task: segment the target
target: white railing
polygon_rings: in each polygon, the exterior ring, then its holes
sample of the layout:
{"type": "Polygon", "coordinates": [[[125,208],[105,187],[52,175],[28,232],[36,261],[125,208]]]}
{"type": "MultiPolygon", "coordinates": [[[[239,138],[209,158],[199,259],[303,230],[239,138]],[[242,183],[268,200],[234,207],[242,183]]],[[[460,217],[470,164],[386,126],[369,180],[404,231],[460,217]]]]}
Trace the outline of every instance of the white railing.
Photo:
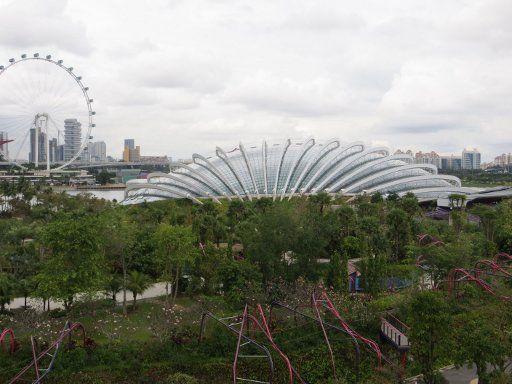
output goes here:
{"type": "Polygon", "coordinates": [[[407,336],[402,332],[394,326],[386,319],[382,318],[381,321],[381,329],[382,333],[398,347],[401,348],[406,348],[410,347],[409,341],[407,336]]]}

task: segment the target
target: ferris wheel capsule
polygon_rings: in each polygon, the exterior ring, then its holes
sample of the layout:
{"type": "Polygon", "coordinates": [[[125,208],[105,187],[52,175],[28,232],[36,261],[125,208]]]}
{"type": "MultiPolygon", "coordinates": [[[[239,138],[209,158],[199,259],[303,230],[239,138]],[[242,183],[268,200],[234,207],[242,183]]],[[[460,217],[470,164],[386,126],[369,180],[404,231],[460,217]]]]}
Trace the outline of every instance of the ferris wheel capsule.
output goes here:
{"type": "Polygon", "coordinates": [[[11,63],[14,63],[16,61],[14,60],[16,59],[13,58],[9,59],[10,64],[11,63]]]}
{"type": "Polygon", "coordinates": [[[39,53],[34,53],[33,57],[36,58],[40,57],[39,56],[39,53]]]}
{"type": "Polygon", "coordinates": [[[47,55],[46,58],[47,60],[51,60],[52,55],[51,57],[51,55],[47,55]]]}
{"type": "Polygon", "coordinates": [[[24,59],[28,56],[26,54],[22,54],[21,57],[23,59],[24,59]]]}
{"type": "Polygon", "coordinates": [[[58,60],[57,63],[58,65],[62,65],[63,64],[63,60],[58,60]]]}

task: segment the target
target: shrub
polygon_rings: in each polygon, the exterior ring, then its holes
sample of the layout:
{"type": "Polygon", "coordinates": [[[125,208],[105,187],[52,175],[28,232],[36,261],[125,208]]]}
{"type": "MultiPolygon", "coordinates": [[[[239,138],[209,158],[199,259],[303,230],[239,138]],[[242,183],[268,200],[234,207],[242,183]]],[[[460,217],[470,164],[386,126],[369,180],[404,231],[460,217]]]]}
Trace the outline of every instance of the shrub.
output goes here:
{"type": "Polygon", "coordinates": [[[170,375],[167,379],[165,383],[168,384],[199,384],[199,381],[195,378],[189,375],[182,373],[177,373],[170,375]]]}

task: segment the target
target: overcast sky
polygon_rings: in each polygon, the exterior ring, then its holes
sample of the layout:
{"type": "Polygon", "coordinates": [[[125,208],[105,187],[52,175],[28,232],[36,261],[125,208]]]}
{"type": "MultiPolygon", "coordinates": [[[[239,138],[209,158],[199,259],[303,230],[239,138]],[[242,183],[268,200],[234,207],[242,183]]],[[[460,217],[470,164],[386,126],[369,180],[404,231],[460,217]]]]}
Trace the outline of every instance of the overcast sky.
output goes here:
{"type": "Polygon", "coordinates": [[[512,149],[512,1],[508,0],[356,0],[352,1],[320,0],[147,0],[0,0],[0,64],[22,53],[52,54],[75,68],[91,91],[97,113],[95,139],[107,141],[107,152],[117,157],[121,155],[124,138],[134,138],[145,155],[167,154],[177,158],[190,157],[192,152],[209,153],[217,145],[230,149],[240,142],[260,143],[262,139],[281,141],[287,137],[298,139],[313,136],[320,140],[339,137],[345,141],[362,140],[368,143],[416,150],[460,153],[464,146],[475,146],[482,150],[485,160],[512,149]]]}

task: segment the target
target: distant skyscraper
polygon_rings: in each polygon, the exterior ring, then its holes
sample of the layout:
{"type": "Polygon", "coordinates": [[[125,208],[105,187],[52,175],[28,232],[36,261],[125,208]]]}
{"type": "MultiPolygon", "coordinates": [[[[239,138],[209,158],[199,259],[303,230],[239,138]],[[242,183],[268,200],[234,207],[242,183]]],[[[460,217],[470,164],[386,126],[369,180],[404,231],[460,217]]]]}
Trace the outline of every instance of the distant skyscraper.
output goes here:
{"type": "MultiPolygon", "coordinates": [[[[5,158],[4,160],[9,158],[8,143],[4,143],[6,144],[0,144],[0,156],[2,156],[5,158]]],[[[4,132],[0,131],[0,142],[9,140],[8,139],[8,135],[7,132],[4,132]]]]}
{"type": "Polygon", "coordinates": [[[473,149],[464,149],[462,153],[462,168],[465,169],[480,169],[481,159],[481,153],[475,148],[473,149]]]}
{"type": "Polygon", "coordinates": [[[78,152],[81,146],[81,123],[76,120],[78,119],[66,119],[64,122],[64,160],[67,161],[71,160],[78,152]]]}
{"type": "Polygon", "coordinates": [[[90,160],[92,162],[106,162],[106,143],[102,141],[98,141],[100,142],[90,142],[88,145],[90,160]]]}
{"type": "Polygon", "coordinates": [[[123,152],[123,161],[126,162],[140,162],[140,146],[135,147],[135,144],[134,139],[125,139],[124,143],[125,143],[124,149],[123,152]]]}
{"type": "Polygon", "coordinates": [[[39,126],[35,128],[30,128],[30,143],[29,162],[34,163],[36,162],[36,151],[37,153],[37,162],[46,162],[46,133],[42,132],[39,126]],[[37,152],[36,149],[36,140],[37,142],[37,152]],[[36,134],[38,135],[37,140],[36,139],[36,134]]]}
{"type": "Polygon", "coordinates": [[[52,138],[49,142],[49,148],[50,162],[55,162],[59,161],[58,156],[58,149],[57,140],[56,138],[52,138]]]}
{"type": "Polygon", "coordinates": [[[462,167],[462,158],[463,157],[459,156],[449,155],[451,156],[441,156],[440,159],[440,168],[444,170],[460,170],[462,167]]]}
{"type": "Polygon", "coordinates": [[[125,139],[124,142],[124,148],[129,148],[127,149],[134,150],[135,148],[135,143],[134,139],[125,139]]]}

